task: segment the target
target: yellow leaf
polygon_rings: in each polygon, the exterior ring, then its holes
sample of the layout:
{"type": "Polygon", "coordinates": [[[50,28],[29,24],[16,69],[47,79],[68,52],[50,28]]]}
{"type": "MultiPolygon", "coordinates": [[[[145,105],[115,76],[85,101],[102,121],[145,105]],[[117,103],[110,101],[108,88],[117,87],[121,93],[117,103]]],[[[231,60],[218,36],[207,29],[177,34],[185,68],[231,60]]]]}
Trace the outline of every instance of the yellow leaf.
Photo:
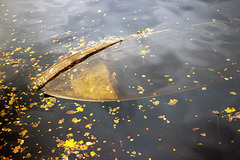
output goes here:
{"type": "Polygon", "coordinates": [[[25,49],[24,52],[28,52],[31,48],[32,47],[29,47],[25,49]]]}
{"type": "Polygon", "coordinates": [[[201,136],[206,136],[206,133],[201,133],[201,136]]]}
{"type": "Polygon", "coordinates": [[[94,151],[91,151],[90,154],[93,158],[96,154],[94,151]]]}
{"type": "Polygon", "coordinates": [[[23,138],[20,142],[20,144],[21,146],[24,142],[23,138]]]}
{"type": "Polygon", "coordinates": [[[141,105],[140,105],[138,106],[140,110],[143,106],[141,105]]]}
{"type": "Polygon", "coordinates": [[[86,136],[87,136],[91,133],[87,132],[83,135],[86,136]]]}
{"type": "Polygon", "coordinates": [[[232,91],[231,90],[230,94],[235,95],[237,95],[237,93],[232,91]]]}
{"type": "Polygon", "coordinates": [[[62,124],[64,122],[64,118],[62,119],[60,119],[58,123],[58,124],[62,124]]]}
{"type": "Polygon", "coordinates": [[[114,121],[117,125],[119,123],[120,119],[118,118],[119,119],[114,119],[114,121]]]}
{"type": "Polygon", "coordinates": [[[24,137],[28,131],[29,130],[24,130],[19,134],[23,137],[24,137]]]}
{"type": "Polygon", "coordinates": [[[88,146],[84,144],[79,147],[81,151],[82,150],[83,151],[88,149],[88,146]]]}
{"type": "Polygon", "coordinates": [[[78,107],[76,108],[77,112],[83,112],[84,109],[82,107],[78,107]]]}
{"type": "Polygon", "coordinates": [[[227,109],[225,109],[226,114],[227,113],[231,113],[236,111],[236,109],[232,107],[233,108],[227,107],[227,109]]]}
{"type": "Polygon", "coordinates": [[[35,85],[34,84],[33,89],[37,89],[39,88],[35,85]]]}
{"type": "Polygon", "coordinates": [[[78,144],[83,144],[85,142],[82,140],[78,142],[80,143],[78,144]]]}
{"type": "Polygon", "coordinates": [[[26,157],[29,158],[31,157],[31,153],[28,153],[26,157]]]}
{"type": "Polygon", "coordinates": [[[159,106],[160,101],[153,101],[152,103],[157,106],[158,104],[159,106]]]}
{"type": "Polygon", "coordinates": [[[211,68],[208,68],[208,70],[214,72],[215,70],[211,68]]]}
{"type": "Polygon", "coordinates": [[[85,125],[85,128],[91,129],[92,123],[85,125]]]}
{"type": "Polygon", "coordinates": [[[66,138],[73,137],[73,133],[70,133],[66,135],[68,137],[66,138]]]}
{"type": "Polygon", "coordinates": [[[16,145],[14,149],[13,150],[14,155],[15,154],[19,152],[19,149],[21,149],[21,146],[19,144],[17,147],[16,145]]]}
{"type": "Polygon", "coordinates": [[[74,117],[72,120],[73,123],[77,123],[81,121],[81,119],[78,119],[74,117]]]}
{"type": "Polygon", "coordinates": [[[169,103],[167,104],[170,105],[177,105],[175,104],[179,101],[176,99],[170,99],[169,103]]]}
{"type": "Polygon", "coordinates": [[[74,139],[70,139],[69,141],[68,139],[64,145],[66,147],[70,148],[75,147],[77,142],[74,141],[74,139]]]}
{"type": "Polygon", "coordinates": [[[141,50],[141,54],[145,55],[147,53],[146,50],[141,50]]]}
{"type": "Polygon", "coordinates": [[[142,32],[142,30],[137,31],[138,34],[141,34],[142,32]]]}

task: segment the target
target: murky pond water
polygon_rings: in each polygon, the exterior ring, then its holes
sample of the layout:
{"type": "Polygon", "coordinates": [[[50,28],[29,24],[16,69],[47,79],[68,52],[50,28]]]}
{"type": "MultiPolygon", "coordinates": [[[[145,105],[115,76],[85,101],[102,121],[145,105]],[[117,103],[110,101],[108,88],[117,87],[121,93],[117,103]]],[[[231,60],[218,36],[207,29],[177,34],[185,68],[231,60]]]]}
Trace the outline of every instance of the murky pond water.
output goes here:
{"type": "Polygon", "coordinates": [[[240,83],[240,58],[239,53],[240,39],[239,0],[198,0],[194,1],[186,0],[175,1],[161,0],[122,1],[112,0],[87,0],[83,1],[63,0],[46,1],[42,0],[34,1],[25,0],[11,1],[2,0],[0,4],[0,85],[1,93],[0,102],[1,108],[0,155],[2,159],[147,159],[210,159],[237,159],[240,155],[240,129],[239,125],[240,111],[240,83]],[[138,30],[146,31],[149,35],[130,39],[122,42],[98,53],[59,75],[40,91],[31,85],[35,78],[55,63],[78,51],[107,41],[136,34],[138,30]],[[44,95],[43,90],[56,97],[44,95]]]}

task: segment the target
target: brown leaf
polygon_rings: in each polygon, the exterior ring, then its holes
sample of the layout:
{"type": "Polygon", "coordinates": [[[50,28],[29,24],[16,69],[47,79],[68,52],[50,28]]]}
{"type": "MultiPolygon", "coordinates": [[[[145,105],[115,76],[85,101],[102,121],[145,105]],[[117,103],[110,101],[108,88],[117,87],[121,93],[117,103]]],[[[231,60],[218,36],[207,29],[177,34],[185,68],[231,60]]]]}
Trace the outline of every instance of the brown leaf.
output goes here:
{"type": "Polygon", "coordinates": [[[70,110],[65,113],[69,114],[74,114],[78,111],[70,110]]]}

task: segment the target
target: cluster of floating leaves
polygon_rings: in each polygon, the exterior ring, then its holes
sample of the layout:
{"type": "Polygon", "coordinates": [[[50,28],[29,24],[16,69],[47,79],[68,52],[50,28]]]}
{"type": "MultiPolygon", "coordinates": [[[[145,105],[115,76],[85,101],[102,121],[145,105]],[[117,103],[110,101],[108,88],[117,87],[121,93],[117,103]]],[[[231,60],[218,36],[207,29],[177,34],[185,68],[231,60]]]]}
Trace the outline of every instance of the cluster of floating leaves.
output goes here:
{"type": "MultiPolygon", "coordinates": [[[[77,158],[81,159],[83,158],[87,158],[91,156],[92,157],[99,157],[101,156],[96,153],[97,151],[101,151],[101,148],[97,148],[97,150],[95,151],[87,151],[97,142],[91,142],[89,141],[84,143],[84,141],[83,140],[79,141],[76,141],[72,138],[70,138],[65,141],[58,139],[55,141],[58,142],[57,147],[63,147],[64,149],[64,154],[62,154],[62,158],[66,159],[66,158],[70,156],[68,155],[75,154],[77,158]]],[[[74,135],[70,134],[69,137],[71,137],[74,135]]],[[[94,137],[92,137],[92,139],[97,139],[94,137]]],[[[89,133],[86,134],[86,135],[87,136],[89,133]]]]}
{"type": "Polygon", "coordinates": [[[234,121],[232,120],[237,121],[235,120],[240,119],[240,112],[237,112],[236,108],[232,107],[227,107],[227,108],[221,111],[215,110],[211,112],[218,115],[220,115],[221,113],[222,117],[223,118],[225,118],[230,122],[234,121]]]}
{"type": "Polygon", "coordinates": [[[46,103],[47,104],[43,104],[39,107],[41,108],[44,108],[45,110],[49,110],[49,108],[51,108],[56,102],[56,98],[50,97],[46,98],[45,98],[41,101],[46,103]]]}

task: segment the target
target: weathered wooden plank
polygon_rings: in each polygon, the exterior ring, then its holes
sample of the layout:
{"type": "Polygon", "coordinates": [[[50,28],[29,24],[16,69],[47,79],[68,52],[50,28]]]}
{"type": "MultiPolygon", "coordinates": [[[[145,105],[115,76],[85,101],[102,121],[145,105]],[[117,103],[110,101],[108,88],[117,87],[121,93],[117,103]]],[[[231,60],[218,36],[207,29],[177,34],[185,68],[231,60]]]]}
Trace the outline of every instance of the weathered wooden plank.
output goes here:
{"type": "Polygon", "coordinates": [[[55,64],[45,71],[38,77],[36,79],[33,83],[35,85],[40,89],[40,88],[44,87],[44,85],[53,79],[61,73],[70,68],[74,66],[74,65],[83,61],[89,57],[111,46],[118,43],[128,39],[134,37],[134,35],[131,35],[131,36],[121,39],[115,41],[94,46],[90,48],[85,49],[69,56],[61,61],[55,64]]]}

